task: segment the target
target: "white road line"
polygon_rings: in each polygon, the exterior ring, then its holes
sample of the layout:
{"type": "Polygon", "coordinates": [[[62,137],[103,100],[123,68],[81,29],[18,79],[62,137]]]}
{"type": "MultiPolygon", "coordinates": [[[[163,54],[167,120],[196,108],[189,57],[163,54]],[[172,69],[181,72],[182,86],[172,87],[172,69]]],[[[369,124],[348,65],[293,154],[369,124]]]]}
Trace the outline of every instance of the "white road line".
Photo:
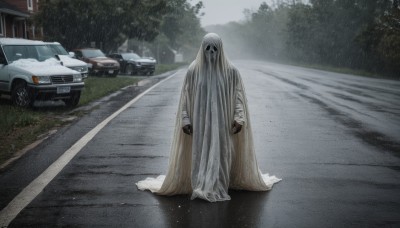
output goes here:
{"type": "Polygon", "coordinates": [[[113,119],[130,106],[136,102],[142,97],[156,87],[176,75],[179,71],[170,76],[154,85],[130,101],[117,111],[115,112],[95,127],[85,135],[66,151],[40,175],[34,180],[17,195],[0,213],[0,227],[7,227],[18,214],[32,201],[38,196],[42,191],[54,178],[74,157],[95,135],[113,119]]]}

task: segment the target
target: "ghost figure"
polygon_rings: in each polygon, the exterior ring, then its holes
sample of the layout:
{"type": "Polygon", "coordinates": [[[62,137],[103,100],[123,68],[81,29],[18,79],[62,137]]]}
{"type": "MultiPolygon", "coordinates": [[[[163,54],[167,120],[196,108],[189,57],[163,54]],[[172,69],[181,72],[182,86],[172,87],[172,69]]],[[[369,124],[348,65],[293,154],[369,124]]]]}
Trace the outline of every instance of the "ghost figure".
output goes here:
{"type": "Polygon", "coordinates": [[[191,199],[200,198],[211,202],[229,200],[228,189],[232,189],[256,191],[266,191],[271,189],[274,183],[278,182],[282,179],[266,174],[262,174],[258,167],[256,159],[246,97],[241,77],[238,71],[225,57],[221,38],[216,34],[210,33],[204,37],[199,51],[196,58],[190,65],[183,84],[176,121],[176,125],[173,138],[167,175],[162,175],[156,178],[150,178],[140,181],[136,184],[140,190],[149,190],[160,195],[191,194],[191,199]]]}
{"type": "Polygon", "coordinates": [[[217,59],[218,50],[216,46],[217,45],[212,44],[208,44],[205,49],[205,56],[208,63],[215,63],[216,57],[217,59]]]}

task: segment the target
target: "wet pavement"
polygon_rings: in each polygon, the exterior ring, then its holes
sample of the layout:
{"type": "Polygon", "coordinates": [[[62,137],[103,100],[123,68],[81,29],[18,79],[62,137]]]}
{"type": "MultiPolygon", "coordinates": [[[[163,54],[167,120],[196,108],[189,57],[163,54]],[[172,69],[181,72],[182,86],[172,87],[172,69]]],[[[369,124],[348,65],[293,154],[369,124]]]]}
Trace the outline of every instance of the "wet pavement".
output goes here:
{"type": "MultiPolygon", "coordinates": [[[[216,203],[209,203],[198,199],[191,201],[187,195],[168,197],[160,196],[137,190],[134,183],[149,176],[153,177],[166,172],[178,101],[185,70],[180,70],[176,75],[152,90],[116,117],[94,137],[50,183],[11,223],[9,227],[53,227],[57,226],[86,227],[320,227],[399,227],[400,220],[400,82],[359,77],[263,62],[241,61],[235,62],[242,75],[248,98],[258,163],[261,170],[284,179],[268,192],[230,191],[231,201],[216,203]]],[[[95,109],[72,125],[62,129],[0,174],[0,205],[3,209],[20,191],[87,132],[136,95],[164,77],[154,77],[154,81],[130,89],[102,103],[95,109]]]]}

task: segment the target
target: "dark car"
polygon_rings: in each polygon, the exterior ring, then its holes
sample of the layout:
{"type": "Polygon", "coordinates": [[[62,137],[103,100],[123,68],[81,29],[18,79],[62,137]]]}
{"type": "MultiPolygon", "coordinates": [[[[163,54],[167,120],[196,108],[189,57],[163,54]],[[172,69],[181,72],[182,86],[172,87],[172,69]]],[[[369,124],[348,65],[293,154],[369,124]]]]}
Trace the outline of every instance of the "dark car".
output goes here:
{"type": "Polygon", "coordinates": [[[153,75],[155,70],[156,60],[152,58],[142,58],[138,55],[134,53],[114,53],[108,56],[111,58],[117,60],[120,64],[121,68],[121,72],[130,75],[153,75]]]}
{"type": "Polygon", "coordinates": [[[89,69],[89,73],[92,74],[97,75],[101,75],[105,74],[113,76],[117,76],[120,70],[120,64],[116,61],[113,59],[106,57],[104,53],[99,49],[89,48],[85,48],[83,49],[75,49],[74,51],[76,59],[77,58],[87,63],[88,63],[89,69]]]}

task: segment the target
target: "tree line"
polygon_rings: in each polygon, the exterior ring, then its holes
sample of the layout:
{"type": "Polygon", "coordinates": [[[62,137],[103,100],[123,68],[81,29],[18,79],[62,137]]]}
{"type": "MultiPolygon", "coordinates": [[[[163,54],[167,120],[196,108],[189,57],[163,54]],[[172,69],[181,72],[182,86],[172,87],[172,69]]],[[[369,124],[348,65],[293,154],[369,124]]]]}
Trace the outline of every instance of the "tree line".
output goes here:
{"type": "Polygon", "coordinates": [[[398,0],[311,0],[305,3],[299,0],[291,0],[289,1],[280,1],[276,4],[271,6],[264,2],[259,7],[257,11],[245,10],[246,21],[240,23],[234,22],[221,26],[214,26],[208,29],[220,32],[223,38],[227,40],[227,47],[234,57],[252,57],[293,62],[305,64],[313,64],[362,70],[398,77],[400,73],[400,12],[398,0]]]}
{"type": "MultiPolygon", "coordinates": [[[[127,40],[133,40],[134,42],[147,45],[151,49],[155,55],[157,51],[170,50],[170,49],[182,51],[192,56],[192,45],[199,40],[204,33],[199,20],[200,10],[203,6],[201,1],[192,5],[186,0],[115,0],[111,1],[107,0],[42,0],[40,4],[39,12],[34,17],[34,23],[38,26],[43,28],[45,41],[58,41],[70,51],[74,48],[94,46],[101,49],[107,53],[115,50],[127,40]]],[[[137,45],[132,47],[138,49],[137,45]]]]}

